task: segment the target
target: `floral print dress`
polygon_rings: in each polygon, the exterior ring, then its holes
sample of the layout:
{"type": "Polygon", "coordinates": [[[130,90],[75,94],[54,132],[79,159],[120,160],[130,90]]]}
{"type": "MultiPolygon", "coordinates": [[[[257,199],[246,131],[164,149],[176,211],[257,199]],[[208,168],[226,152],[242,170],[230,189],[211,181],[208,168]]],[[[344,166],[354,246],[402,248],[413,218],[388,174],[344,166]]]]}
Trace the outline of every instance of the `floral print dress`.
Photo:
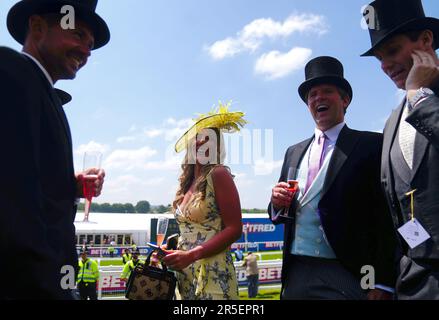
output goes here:
{"type": "MultiPolygon", "coordinates": [[[[180,272],[176,272],[178,283],[179,292],[183,300],[235,300],[239,299],[236,272],[230,250],[227,249],[222,252],[209,258],[201,259],[192,264],[180,272]]],[[[223,229],[223,225],[221,217],[215,201],[215,194],[211,174],[207,175],[206,197],[204,201],[200,200],[196,201],[192,198],[186,206],[183,213],[178,207],[175,214],[180,228],[180,236],[178,245],[178,249],[187,251],[204,243],[213,237],[223,229]]]]}

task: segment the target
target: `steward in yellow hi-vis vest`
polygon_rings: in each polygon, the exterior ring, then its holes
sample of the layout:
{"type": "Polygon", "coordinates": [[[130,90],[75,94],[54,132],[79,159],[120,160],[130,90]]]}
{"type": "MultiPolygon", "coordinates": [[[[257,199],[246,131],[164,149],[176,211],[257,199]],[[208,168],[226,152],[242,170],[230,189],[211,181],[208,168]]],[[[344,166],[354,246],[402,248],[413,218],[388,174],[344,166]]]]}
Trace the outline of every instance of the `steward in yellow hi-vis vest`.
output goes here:
{"type": "Polygon", "coordinates": [[[127,282],[129,278],[131,273],[139,263],[142,263],[139,258],[138,260],[139,252],[139,251],[136,251],[132,253],[132,259],[126,263],[123,269],[122,273],[120,277],[121,280],[127,282]]]}
{"type": "Polygon", "coordinates": [[[122,256],[122,260],[124,266],[128,261],[130,261],[132,258],[132,254],[131,254],[129,249],[124,249],[124,254],[122,256]]]}
{"type": "Polygon", "coordinates": [[[91,300],[97,300],[97,293],[96,291],[97,287],[97,283],[99,279],[99,272],[98,265],[96,261],[88,257],[88,253],[85,249],[81,254],[81,259],[79,260],[78,267],[77,287],[80,294],[81,300],[87,300],[88,298],[91,300]]]}

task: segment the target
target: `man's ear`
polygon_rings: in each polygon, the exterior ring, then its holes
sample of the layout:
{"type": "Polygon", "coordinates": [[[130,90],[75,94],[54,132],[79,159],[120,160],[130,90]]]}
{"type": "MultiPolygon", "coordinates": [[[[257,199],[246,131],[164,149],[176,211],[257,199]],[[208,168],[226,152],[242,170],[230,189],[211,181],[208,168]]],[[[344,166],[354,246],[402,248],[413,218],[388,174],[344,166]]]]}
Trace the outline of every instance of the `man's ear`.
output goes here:
{"type": "Polygon", "coordinates": [[[432,31],[427,29],[428,30],[425,30],[421,33],[420,38],[422,42],[422,44],[425,50],[427,51],[432,49],[434,40],[434,35],[432,31]]]}
{"type": "Polygon", "coordinates": [[[347,95],[343,98],[344,106],[345,110],[347,110],[351,102],[351,98],[347,95]]]}
{"type": "Polygon", "coordinates": [[[48,29],[48,25],[45,19],[38,15],[33,15],[29,18],[28,25],[28,36],[30,36],[34,38],[35,39],[41,39],[42,36],[46,33],[48,29]]]}

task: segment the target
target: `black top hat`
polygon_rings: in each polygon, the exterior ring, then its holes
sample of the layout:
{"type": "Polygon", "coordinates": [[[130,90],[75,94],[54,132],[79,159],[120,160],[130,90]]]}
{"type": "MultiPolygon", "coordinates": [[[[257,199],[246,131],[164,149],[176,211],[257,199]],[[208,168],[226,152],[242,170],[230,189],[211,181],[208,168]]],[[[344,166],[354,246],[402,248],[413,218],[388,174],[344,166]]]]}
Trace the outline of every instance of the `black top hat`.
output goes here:
{"type": "Polygon", "coordinates": [[[372,56],[375,48],[391,37],[397,34],[412,31],[429,29],[433,32],[435,41],[436,50],[439,46],[439,19],[426,17],[425,15],[421,0],[376,0],[369,4],[363,12],[370,34],[372,47],[361,56],[372,56]]]}
{"type": "Polygon", "coordinates": [[[305,68],[305,77],[306,81],[301,84],[298,90],[300,96],[305,103],[307,103],[307,96],[308,92],[313,86],[321,84],[332,84],[346,91],[352,101],[353,93],[352,88],[348,81],[344,77],[344,71],[343,66],[340,61],[335,58],[327,56],[321,56],[309,61],[305,68]]]}
{"type": "Polygon", "coordinates": [[[15,40],[21,44],[24,44],[27,30],[29,17],[34,14],[61,13],[62,6],[66,5],[70,5],[74,7],[76,17],[88,24],[93,32],[95,40],[95,45],[93,49],[97,49],[108,43],[110,39],[110,32],[107,25],[103,19],[98,15],[95,12],[98,0],[21,0],[10,9],[7,19],[7,26],[10,33],[15,40]]]}

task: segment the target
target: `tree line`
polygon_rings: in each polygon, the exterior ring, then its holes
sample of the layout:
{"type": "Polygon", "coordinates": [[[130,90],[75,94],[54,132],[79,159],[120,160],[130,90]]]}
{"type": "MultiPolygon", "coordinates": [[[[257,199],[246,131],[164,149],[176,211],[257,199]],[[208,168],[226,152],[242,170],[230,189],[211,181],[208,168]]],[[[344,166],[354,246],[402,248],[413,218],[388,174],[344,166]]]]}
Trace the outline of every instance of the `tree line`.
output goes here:
{"type": "MultiPolygon", "coordinates": [[[[141,214],[148,213],[164,213],[172,211],[172,207],[170,204],[166,206],[162,205],[156,206],[151,206],[149,202],[145,200],[138,202],[134,205],[130,203],[124,203],[126,204],[118,203],[114,203],[112,204],[108,203],[104,203],[100,204],[98,203],[92,202],[91,208],[91,212],[106,213],[137,213],[141,214]]],[[[267,213],[266,209],[260,209],[255,208],[251,209],[242,209],[242,213],[267,213]]],[[[82,201],[78,206],[78,211],[84,211],[84,204],[82,201]]]]}
{"type": "MultiPolygon", "coordinates": [[[[121,203],[112,203],[114,204],[106,203],[101,204],[93,202],[91,206],[91,212],[110,213],[140,213],[138,214],[145,213],[165,213],[171,211],[171,205],[166,206],[162,205],[156,206],[151,206],[149,202],[144,200],[145,201],[140,201],[135,205],[128,203],[123,204],[121,203]]],[[[81,202],[78,206],[78,211],[83,211],[85,204],[81,202]]]]}

